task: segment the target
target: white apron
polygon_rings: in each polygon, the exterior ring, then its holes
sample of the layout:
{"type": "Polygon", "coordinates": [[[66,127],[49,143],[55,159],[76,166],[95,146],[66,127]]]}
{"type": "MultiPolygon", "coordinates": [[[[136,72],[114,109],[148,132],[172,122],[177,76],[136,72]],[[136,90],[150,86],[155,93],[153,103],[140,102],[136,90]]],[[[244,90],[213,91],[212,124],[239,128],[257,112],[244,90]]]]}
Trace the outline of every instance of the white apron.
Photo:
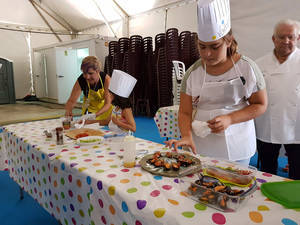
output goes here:
{"type": "MultiPolygon", "coordinates": [[[[247,159],[254,155],[256,148],[256,140],[254,124],[253,120],[231,125],[221,134],[210,134],[204,138],[200,138],[193,133],[193,138],[198,153],[202,155],[226,159],[234,161],[239,160],[247,159]]],[[[245,107],[248,105],[246,100],[244,99],[245,93],[245,88],[240,77],[241,76],[240,72],[238,73],[235,65],[233,62],[235,71],[237,74],[236,78],[228,81],[218,82],[205,82],[206,72],[206,67],[204,70],[204,74],[200,74],[203,78],[202,87],[200,91],[200,100],[197,105],[197,111],[195,116],[195,120],[203,121],[207,121],[219,115],[227,114],[245,107]]]]}
{"type": "MultiPolygon", "coordinates": [[[[109,129],[117,134],[128,134],[128,131],[122,129],[114,123],[113,123],[112,119],[111,119],[108,125],[109,129]]],[[[112,110],[112,114],[111,116],[121,117],[122,110],[121,109],[117,110],[115,109],[118,107],[116,107],[112,110]]]]}
{"type": "Polygon", "coordinates": [[[273,53],[267,56],[264,61],[258,62],[259,66],[261,63],[262,72],[263,72],[266,84],[268,96],[268,107],[266,112],[255,120],[257,138],[265,142],[283,144],[293,144],[300,143],[300,50],[296,49],[283,64],[279,64],[273,53]]]}

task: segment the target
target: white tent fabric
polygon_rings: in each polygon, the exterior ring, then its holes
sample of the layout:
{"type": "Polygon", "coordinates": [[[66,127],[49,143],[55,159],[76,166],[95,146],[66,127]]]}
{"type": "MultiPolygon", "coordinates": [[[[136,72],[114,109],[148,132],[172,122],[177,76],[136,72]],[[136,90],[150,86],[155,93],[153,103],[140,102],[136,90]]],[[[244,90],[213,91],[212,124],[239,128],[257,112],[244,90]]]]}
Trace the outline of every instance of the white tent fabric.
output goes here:
{"type": "Polygon", "coordinates": [[[241,52],[255,59],[263,55],[268,51],[272,51],[273,45],[271,38],[272,37],[274,25],[280,20],[289,18],[300,21],[300,16],[299,12],[300,6],[300,1],[296,0],[271,0],[273,1],[265,0],[231,0],[232,23],[232,27],[239,44],[241,52]]]}

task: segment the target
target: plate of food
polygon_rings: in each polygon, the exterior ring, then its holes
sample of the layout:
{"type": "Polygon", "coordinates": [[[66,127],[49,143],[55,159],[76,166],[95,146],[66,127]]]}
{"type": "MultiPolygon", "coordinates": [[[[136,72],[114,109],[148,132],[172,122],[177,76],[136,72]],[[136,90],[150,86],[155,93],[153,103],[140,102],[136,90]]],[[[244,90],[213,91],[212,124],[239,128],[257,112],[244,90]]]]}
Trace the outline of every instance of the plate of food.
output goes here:
{"type": "Polygon", "coordinates": [[[76,141],[77,144],[80,145],[85,145],[98,144],[104,141],[104,137],[100,136],[87,136],[79,138],[76,141]]]}
{"type": "Polygon", "coordinates": [[[65,134],[68,137],[72,139],[77,139],[88,136],[104,136],[104,132],[103,132],[100,130],[93,129],[89,128],[82,128],[80,129],[76,129],[67,131],[65,134]]]}
{"type": "Polygon", "coordinates": [[[149,172],[154,174],[159,175],[170,177],[177,177],[182,175],[186,175],[201,170],[201,160],[187,153],[169,152],[162,152],[158,151],[153,154],[146,155],[140,160],[140,164],[143,169],[149,172]]]}

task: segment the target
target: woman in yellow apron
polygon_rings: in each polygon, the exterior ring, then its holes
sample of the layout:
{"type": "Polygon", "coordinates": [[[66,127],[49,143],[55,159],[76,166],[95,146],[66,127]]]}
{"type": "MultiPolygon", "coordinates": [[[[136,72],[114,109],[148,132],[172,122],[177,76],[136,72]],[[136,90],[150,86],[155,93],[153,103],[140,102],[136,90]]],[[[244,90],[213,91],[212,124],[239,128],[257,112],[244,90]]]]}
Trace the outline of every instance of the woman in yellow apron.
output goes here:
{"type": "Polygon", "coordinates": [[[71,95],[68,100],[65,107],[66,111],[65,116],[72,116],[72,110],[76,104],[81,92],[83,92],[84,96],[82,108],[82,115],[81,119],[85,119],[87,123],[92,123],[99,122],[101,126],[109,124],[112,108],[110,95],[108,90],[110,79],[110,77],[104,73],[100,71],[101,67],[101,64],[97,57],[93,56],[88,56],[83,59],[81,66],[82,73],[77,80],[72,90],[71,95]]]}

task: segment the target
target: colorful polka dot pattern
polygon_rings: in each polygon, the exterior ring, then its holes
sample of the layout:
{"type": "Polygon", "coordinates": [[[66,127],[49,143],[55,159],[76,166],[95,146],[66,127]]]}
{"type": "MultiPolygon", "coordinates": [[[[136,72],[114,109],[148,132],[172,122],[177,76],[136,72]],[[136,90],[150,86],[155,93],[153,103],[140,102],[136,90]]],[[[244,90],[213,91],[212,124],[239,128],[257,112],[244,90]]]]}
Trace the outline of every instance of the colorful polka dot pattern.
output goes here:
{"type": "Polygon", "coordinates": [[[182,137],[181,136],[178,124],[178,106],[171,106],[169,107],[164,107],[159,109],[156,113],[154,119],[155,122],[159,131],[161,137],[176,138],[182,137]]]}
{"type": "Polygon", "coordinates": [[[4,147],[3,134],[3,130],[0,126],[0,170],[8,170],[7,164],[7,160],[6,153],[4,151],[4,147]]]}
{"type": "MultiPolygon", "coordinates": [[[[63,224],[123,224],[141,225],[146,224],[174,224],[174,220],[179,224],[185,224],[189,225],[196,224],[200,221],[207,221],[207,224],[239,224],[241,217],[248,224],[271,224],[300,225],[299,216],[299,210],[287,210],[278,204],[266,199],[260,191],[256,191],[246,205],[239,208],[237,213],[226,213],[218,211],[190,199],[186,192],[182,191],[180,179],[153,175],[141,169],[139,165],[133,168],[124,168],[117,152],[112,151],[106,143],[88,146],[79,146],[74,144],[72,140],[65,139],[65,145],[57,146],[53,139],[40,138],[45,126],[56,126],[55,120],[43,121],[6,126],[3,133],[4,147],[8,156],[7,164],[10,170],[10,176],[47,210],[51,214],[57,218],[63,224]]],[[[145,149],[149,151],[165,151],[165,146],[148,141],[142,141],[137,144],[137,149],[145,149]]],[[[279,177],[257,172],[257,181],[259,185],[265,182],[285,180],[279,177]]],[[[219,161],[201,157],[201,161],[210,161],[217,164],[219,161]]]]}

